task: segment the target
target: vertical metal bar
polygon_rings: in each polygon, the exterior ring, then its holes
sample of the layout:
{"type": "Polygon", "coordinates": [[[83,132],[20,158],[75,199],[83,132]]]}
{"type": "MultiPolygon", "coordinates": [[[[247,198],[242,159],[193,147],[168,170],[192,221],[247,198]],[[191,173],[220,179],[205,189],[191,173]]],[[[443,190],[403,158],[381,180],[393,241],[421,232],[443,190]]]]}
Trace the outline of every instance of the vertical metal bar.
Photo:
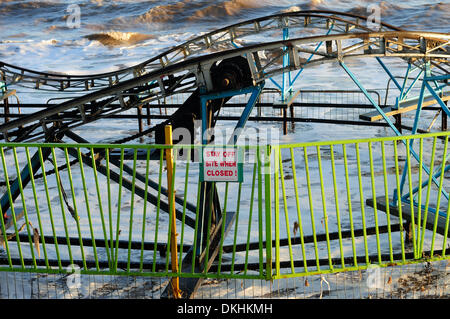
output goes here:
{"type": "MultiPolygon", "coordinates": [[[[0,205],[0,211],[1,217],[0,217],[2,230],[4,247],[7,255],[9,265],[11,270],[13,268],[10,251],[8,241],[8,239],[5,226],[4,215],[5,217],[2,207],[2,205],[0,205]]],[[[4,157],[3,149],[4,148],[0,147],[1,151],[2,160],[3,162],[3,155],[4,157]]],[[[8,186],[10,182],[5,179],[5,180],[8,186]]]]}
{"type": "MultiPolygon", "coordinates": [[[[169,146],[165,149],[167,172],[167,178],[168,192],[167,194],[169,202],[169,226],[167,242],[166,263],[166,272],[167,272],[169,252],[170,248],[171,266],[171,273],[178,273],[177,239],[175,205],[175,174],[176,166],[173,152],[172,125],[165,125],[164,129],[165,135],[165,144],[169,146]]],[[[177,299],[181,297],[181,292],[179,288],[179,279],[177,276],[173,276],[170,281],[173,297],[177,299]]]]}
{"type": "MultiPolygon", "coordinates": [[[[428,212],[429,208],[429,204],[431,188],[431,177],[428,182],[426,199],[425,204],[423,220],[423,228],[421,240],[420,245],[420,254],[422,254],[424,241],[424,237],[426,228],[428,212]]],[[[434,172],[433,171],[435,156],[436,147],[437,137],[434,137],[432,150],[430,168],[430,172],[434,172]]]]}
{"type": "Polygon", "coordinates": [[[286,228],[288,243],[289,253],[291,266],[291,270],[292,274],[295,274],[294,259],[292,251],[292,247],[290,231],[290,226],[287,203],[286,194],[285,182],[284,178],[284,174],[282,164],[282,160],[281,151],[279,148],[279,163],[281,180],[282,188],[283,202],[285,217],[286,228]]]}
{"type": "Polygon", "coordinates": [[[344,270],[345,267],[344,252],[343,248],[342,237],[342,232],[341,225],[340,212],[338,194],[337,186],[336,169],[335,165],[334,148],[332,144],[330,146],[331,162],[333,181],[334,194],[335,200],[336,214],[338,230],[339,241],[339,245],[341,260],[341,265],[344,270]]]}
{"type": "Polygon", "coordinates": [[[258,144],[256,150],[257,154],[256,158],[257,162],[258,176],[258,228],[259,253],[259,274],[262,278],[263,274],[263,193],[262,186],[263,188],[262,174],[261,169],[262,169],[260,157],[260,148],[258,144]]]}
{"type": "MultiPolygon", "coordinates": [[[[0,218],[1,224],[1,229],[3,237],[2,241],[3,241],[4,248],[6,252],[9,266],[12,271],[13,268],[10,251],[9,249],[8,238],[6,232],[5,224],[4,219],[3,217],[0,218]]],[[[0,204],[0,213],[2,217],[3,215],[3,211],[0,204]]]]}
{"type": "MultiPolygon", "coordinates": [[[[284,45],[283,50],[284,52],[282,62],[283,60],[283,64],[282,83],[281,98],[282,102],[284,102],[286,97],[285,98],[286,90],[286,69],[288,66],[289,61],[287,48],[284,45]]],[[[289,37],[289,28],[285,27],[284,29],[283,27],[283,40],[287,40],[289,37]]]]}
{"type": "Polygon", "coordinates": [[[144,249],[145,236],[146,230],[145,225],[146,227],[147,207],[147,201],[148,189],[149,177],[150,155],[151,149],[147,149],[146,163],[145,180],[145,186],[144,205],[143,209],[142,226],[141,248],[140,261],[140,267],[139,269],[141,273],[143,271],[144,249]]]}
{"type": "Polygon", "coordinates": [[[370,141],[368,144],[369,151],[370,169],[371,178],[372,190],[372,194],[374,209],[374,217],[376,233],[377,248],[378,256],[378,263],[381,264],[382,262],[381,255],[381,251],[380,244],[378,220],[376,195],[375,182],[374,170],[373,157],[372,143],[370,141]]]}
{"type": "MultiPolygon", "coordinates": [[[[420,258],[421,254],[420,241],[421,236],[421,232],[422,216],[421,217],[422,209],[422,180],[423,148],[423,138],[419,138],[419,154],[420,158],[419,163],[418,186],[417,200],[418,202],[417,208],[418,212],[417,221],[417,243],[418,255],[420,258]]],[[[411,196],[410,201],[413,201],[413,198],[411,196]]]]}
{"type": "Polygon", "coordinates": [[[274,193],[275,215],[275,255],[276,276],[280,276],[280,238],[279,209],[280,204],[279,199],[279,163],[280,151],[279,147],[273,147],[274,159],[274,193]]]}
{"type": "Polygon", "coordinates": [[[137,153],[138,149],[134,149],[133,152],[133,170],[132,179],[131,200],[130,207],[129,228],[128,248],[127,267],[127,272],[131,271],[130,270],[131,256],[131,252],[132,232],[133,226],[134,204],[135,187],[136,177],[136,171],[137,153]]]}
{"type": "Polygon", "coordinates": [[[296,199],[297,215],[298,221],[299,235],[301,243],[302,255],[304,268],[304,272],[307,273],[308,272],[307,263],[306,253],[305,249],[304,236],[302,221],[301,214],[300,203],[298,189],[296,171],[294,152],[294,149],[291,147],[290,149],[293,174],[293,178],[295,195],[296,199]]]}
{"type": "MultiPolygon", "coordinates": [[[[111,261],[110,250],[106,228],[106,226],[104,216],[102,200],[101,195],[98,178],[96,166],[95,153],[93,148],[90,148],[90,152],[92,161],[92,165],[95,182],[100,215],[105,244],[105,250],[107,255],[108,263],[111,271],[111,261]]],[[[79,158],[80,162],[81,164],[81,158],[80,160],[79,158]]]]}
{"type": "MultiPolygon", "coordinates": [[[[48,209],[50,222],[52,230],[55,249],[59,270],[62,270],[61,259],[60,257],[58,244],[56,234],[54,222],[53,217],[52,207],[50,198],[49,193],[45,167],[43,158],[42,149],[40,146],[38,149],[39,159],[41,167],[43,178],[43,182],[46,195],[48,209]]],[[[43,231],[40,225],[40,228],[41,236],[43,236],[43,231]]]]}
{"type": "MultiPolygon", "coordinates": [[[[37,267],[36,260],[34,252],[33,243],[33,241],[31,237],[30,227],[28,217],[25,198],[23,191],[22,180],[17,154],[17,150],[14,146],[13,150],[14,160],[19,188],[20,193],[22,202],[25,222],[27,230],[30,247],[31,256],[33,261],[33,266],[35,270],[37,267]]],[[[30,170],[29,174],[32,175],[32,169],[30,166],[29,170],[30,170]]]]}
{"type": "Polygon", "coordinates": [[[181,231],[180,244],[180,248],[179,267],[179,272],[181,272],[182,266],[182,256],[184,241],[185,219],[186,213],[186,209],[188,190],[189,172],[190,164],[191,150],[190,148],[187,155],[186,164],[185,179],[184,184],[185,182],[184,194],[182,222],[181,227],[182,227],[181,231]]]}
{"type": "Polygon", "coordinates": [[[322,168],[322,164],[320,152],[320,146],[316,146],[318,161],[318,166],[320,182],[321,190],[322,202],[324,219],[325,231],[327,246],[328,255],[330,270],[334,269],[333,268],[331,256],[330,240],[329,235],[328,223],[328,219],[326,203],[324,184],[323,177],[322,168]]]}
{"type": "Polygon", "coordinates": [[[120,153],[120,160],[119,187],[118,191],[117,212],[116,233],[115,249],[114,260],[115,260],[114,267],[114,272],[117,272],[118,258],[119,241],[120,229],[120,216],[121,210],[122,188],[123,175],[124,155],[124,149],[122,146],[120,153]]]}
{"type": "Polygon", "coordinates": [[[443,257],[447,257],[446,253],[447,245],[447,239],[449,230],[450,214],[450,204],[448,204],[447,207],[446,218],[445,225],[445,229],[444,234],[448,234],[446,235],[444,235],[443,242],[442,251],[442,255],[443,257]]]}
{"type": "Polygon", "coordinates": [[[22,253],[20,240],[19,238],[17,225],[15,212],[14,205],[12,198],[12,194],[9,182],[9,180],[6,163],[5,158],[4,150],[3,147],[0,147],[1,152],[2,162],[5,178],[6,188],[7,186],[7,192],[9,199],[11,212],[14,228],[15,234],[18,250],[19,257],[21,262],[22,269],[25,269],[25,267],[22,253]]]}
{"type": "Polygon", "coordinates": [[[224,198],[224,204],[222,212],[222,226],[221,231],[220,244],[218,260],[218,268],[217,273],[219,276],[221,272],[222,258],[223,250],[224,236],[226,221],[227,206],[228,196],[228,190],[229,182],[226,182],[224,198]]]}
{"type": "Polygon", "coordinates": [[[347,198],[349,214],[350,227],[351,233],[352,243],[352,247],[354,262],[354,266],[356,267],[358,266],[357,261],[356,249],[355,242],[354,229],[352,211],[351,196],[349,178],[348,161],[347,156],[346,145],[342,143],[344,162],[345,172],[346,186],[347,194],[347,198]]]}
{"type": "Polygon", "coordinates": [[[247,241],[246,246],[246,250],[244,268],[244,275],[246,275],[247,274],[248,262],[249,249],[250,241],[251,228],[253,212],[254,194],[256,178],[256,174],[257,164],[255,161],[253,170],[252,187],[250,199],[249,215],[248,220],[247,241]]]}
{"type": "Polygon", "coordinates": [[[385,145],[383,140],[381,143],[382,156],[383,170],[384,181],[385,197],[386,208],[387,222],[388,231],[389,245],[390,261],[393,262],[393,253],[392,244],[391,229],[390,210],[390,206],[389,193],[388,186],[387,171],[386,162],[385,145]]]}
{"type": "Polygon", "coordinates": [[[418,257],[417,244],[416,240],[415,221],[415,216],[413,198],[413,194],[412,189],[413,191],[412,182],[411,162],[410,159],[410,148],[409,150],[410,144],[406,142],[406,153],[407,157],[406,162],[407,167],[408,179],[409,193],[410,199],[411,223],[412,238],[413,244],[414,258],[417,259],[418,257]]]}
{"type": "Polygon", "coordinates": [[[308,159],[307,147],[303,147],[304,152],[305,168],[306,179],[307,183],[310,212],[311,224],[313,235],[316,264],[317,271],[320,271],[320,266],[318,249],[316,233],[314,215],[313,206],[312,193],[310,177],[308,159]]]}
{"type": "Polygon", "coordinates": [[[55,174],[55,178],[58,190],[59,199],[64,228],[65,232],[69,257],[71,264],[73,264],[73,260],[70,241],[70,236],[69,236],[67,224],[65,214],[64,202],[60,182],[59,184],[60,178],[59,171],[57,162],[56,158],[55,149],[52,147],[51,149],[55,174]]]}
{"type": "MultiPolygon", "coordinates": [[[[209,258],[210,240],[212,215],[213,213],[213,205],[212,205],[214,197],[215,182],[214,181],[211,185],[209,200],[211,204],[209,205],[208,218],[207,230],[206,246],[205,250],[204,267],[204,274],[208,273],[207,272],[209,258]]],[[[236,230],[237,232],[237,227],[236,230]]]]}
{"type": "Polygon", "coordinates": [[[77,148],[78,159],[80,167],[80,170],[83,186],[84,195],[85,199],[86,209],[88,217],[88,221],[90,230],[90,236],[91,234],[93,252],[97,271],[99,271],[100,270],[97,252],[97,249],[95,241],[94,230],[93,230],[91,214],[88,195],[87,192],[87,186],[85,176],[84,169],[82,161],[81,152],[80,148],[77,148]]]}
{"type": "MultiPolygon", "coordinates": [[[[445,163],[447,159],[448,141],[448,137],[447,135],[445,142],[444,150],[442,158],[443,160],[441,166],[442,166],[441,170],[440,181],[438,196],[436,206],[436,210],[433,228],[432,241],[431,243],[430,256],[433,257],[434,251],[434,246],[437,227],[438,220],[440,209],[441,193],[443,185],[445,169],[445,163]]],[[[447,233],[444,233],[444,237],[447,237],[447,233]]],[[[447,205],[450,206],[450,203],[447,205]]]]}
{"type": "Polygon", "coordinates": [[[270,154],[271,150],[271,146],[267,145],[264,152],[265,160],[265,183],[264,181],[265,189],[265,211],[266,233],[266,279],[268,280],[272,278],[272,211],[271,188],[271,180],[270,176],[271,172],[271,167],[270,163],[271,159],[270,154]]]}
{"type": "Polygon", "coordinates": [[[154,240],[153,259],[152,272],[155,273],[156,271],[156,264],[157,246],[158,240],[159,218],[160,211],[161,193],[162,177],[163,165],[163,155],[164,153],[162,149],[160,149],[159,170],[159,183],[157,200],[157,204],[155,220],[155,231],[154,240]]]}
{"type": "Polygon", "coordinates": [[[363,231],[364,243],[366,259],[366,264],[370,264],[368,251],[367,234],[366,230],[365,211],[365,207],[363,191],[362,182],[361,166],[360,159],[359,143],[355,143],[356,154],[357,166],[358,173],[359,191],[360,195],[361,211],[362,223],[363,231]]]}
{"type": "Polygon", "coordinates": [[[110,153],[108,148],[106,148],[105,151],[106,167],[107,189],[108,211],[109,221],[110,243],[109,248],[110,246],[110,257],[111,255],[110,271],[113,271],[115,262],[114,249],[113,224],[112,209],[111,190],[110,169],[109,153],[110,153]]]}
{"type": "MultiPolygon", "coordinates": [[[[30,174],[30,179],[32,187],[33,195],[35,204],[36,214],[38,222],[39,230],[43,248],[44,255],[44,259],[46,264],[46,268],[48,269],[50,268],[48,260],[44,235],[40,213],[39,203],[37,197],[36,187],[34,178],[34,174],[30,174]]],[[[28,167],[32,167],[32,165],[28,147],[25,147],[26,154],[27,158],[28,167]]]]}
{"type": "MultiPolygon", "coordinates": [[[[441,131],[447,131],[448,118],[447,113],[446,115],[443,111],[441,114],[441,131]]],[[[445,101],[445,104],[448,108],[448,101],[445,101]]]]}
{"type": "Polygon", "coordinates": [[[199,225],[200,213],[199,215],[200,209],[200,200],[202,196],[202,183],[199,176],[198,182],[197,195],[196,215],[194,231],[193,250],[192,258],[191,263],[191,271],[192,275],[195,271],[195,269],[197,250],[197,244],[198,240],[197,239],[199,235],[199,225]]]}
{"type": "Polygon", "coordinates": [[[67,148],[64,148],[65,160],[66,160],[67,168],[72,197],[73,209],[74,211],[72,216],[74,219],[76,223],[78,233],[80,250],[84,269],[87,270],[87,265],[85,256],[84,251],[83,239],[82,238],[80,223],[80,216],[79,218],[76,202],[76,198],[75,193],[72,176],[67,148]]]}
{"type": "Polygon", "coordinates": [[[233,244],[232,258],[231,271],[230,271],[232,275],[234,272],[235,261],[236,253],[236,247],[238,228],[239,221],[240,203],[242,186],[242,182],[239,183],[238,191],[237,204],[236,213],[235,230],[233,244]]]}
{"type": "Polygon", "coordinates": [[[400,230],[401,254],[402,252],[402,261],[405,262],[405,251],[403,235],[403,225],[402,206],[401,195],[399,191],[400,187],[399,171],[398,156],[398,152],[397,145],[396,141],[393,142],[394,148],[395,170],[396,181],[397,187],[398,199],[397,201],[399,218],[400,230]]]}
{"type": "MultiPolygon", "coordinates": [[[[207,125],[207,107],[206,102],[207,104],[207,99],[206,97],[201,95],[200,97],[201,105],[201,122],[202,120],[201,132],[202,136],[201,134],[202,145],[206,145],[207,143],[206,135],[207,125]]],[[[202,153],[203,155],[203,150],[202,153]]]]}

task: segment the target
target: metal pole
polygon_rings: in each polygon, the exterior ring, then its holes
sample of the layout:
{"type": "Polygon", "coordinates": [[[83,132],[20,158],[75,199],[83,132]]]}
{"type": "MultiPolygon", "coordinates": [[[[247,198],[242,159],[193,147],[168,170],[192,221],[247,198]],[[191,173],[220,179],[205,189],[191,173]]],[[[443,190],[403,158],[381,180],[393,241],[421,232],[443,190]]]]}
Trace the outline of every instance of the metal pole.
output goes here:
{"type": "MultiPolygon", "coordinates": [[[[177,242],[176,224],[175,207],[175,196],[173,181],[173,148],[168,148],[166,149],[167,177],[168,189],[171,220],[170,231],[171,235],[170,236],[171,262],[172,272],[178,273],[177,242]]],[[[172,292],[175,299],[181,298],[181,292],[179,288],[179,277],[173,277],[171,280],[172,292]]],[[[165,145],[172,145],[172,125],[165,125],[165,145]]]]}
{"type": "MultiPolygon", "coordinates": [[[[339,62],[342,67],[350,77],[363,93],[384,119],[392,129],[396,135],[400,136],[402,135],[395,126],[395,124],[389,119],[385,113],[380,107],[372,98],[365,88],[359,82],[354,75],[348,68],[343,61],[339,61],[339,62]]],[[[399,86],[400,91],[401,90],[401,86],[399,86]]]]}

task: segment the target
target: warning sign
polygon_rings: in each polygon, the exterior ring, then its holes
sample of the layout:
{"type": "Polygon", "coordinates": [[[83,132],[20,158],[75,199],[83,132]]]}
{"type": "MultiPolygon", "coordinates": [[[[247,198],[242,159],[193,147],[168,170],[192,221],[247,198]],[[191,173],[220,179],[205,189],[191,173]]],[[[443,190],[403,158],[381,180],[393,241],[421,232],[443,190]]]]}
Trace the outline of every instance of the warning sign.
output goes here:
{"type": "Polygon", "coordinates": [[[208,147],[203,149],[203,160],[201,164],[201,177],[202,181],[223,182],[242,182],[242,163],[238,162],[240,157],[238,153],[239,152],[237,148],[216,148],[208,147]]]}

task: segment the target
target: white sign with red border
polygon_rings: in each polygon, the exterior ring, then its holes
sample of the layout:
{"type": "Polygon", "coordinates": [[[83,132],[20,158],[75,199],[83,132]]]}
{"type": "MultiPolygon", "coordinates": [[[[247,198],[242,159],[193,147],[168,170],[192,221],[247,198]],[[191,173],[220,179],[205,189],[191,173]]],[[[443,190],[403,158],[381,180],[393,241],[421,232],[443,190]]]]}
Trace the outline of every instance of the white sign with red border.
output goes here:
{"type": "Polygon", "coordinates": [[[207,147],[203,149],[203,156],[201,168],[201,181],[220,182],[242,182],[242,165],[239,160],[238,148],[231,147],[225,148],[207,147]]]}

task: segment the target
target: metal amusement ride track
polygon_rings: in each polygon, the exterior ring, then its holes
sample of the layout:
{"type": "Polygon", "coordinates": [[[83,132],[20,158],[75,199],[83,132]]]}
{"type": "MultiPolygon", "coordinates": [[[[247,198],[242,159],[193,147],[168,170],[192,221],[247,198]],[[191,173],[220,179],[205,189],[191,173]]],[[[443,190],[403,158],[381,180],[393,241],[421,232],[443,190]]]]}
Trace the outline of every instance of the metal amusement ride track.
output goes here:
{"type": "MultiPolygon", "coordinates": [[[[326,63],[335,63],[344,70],[372,105],[379,119],[383,119],[396,135],[402,135],[385,111],[370,95],[347,65],[348,61],[364,59],[379,63],[400,92],[397,108],[389,111],[399,113],[398,109],[405,97],[405,85],[398,82],[382,59],[393,59],[405,66],[408,75],[412,67],[421,70],[424,76],[421,94],[415,105],[409,108],[421,110],[426,88],[430,94],[427,98],[433,101],[450,117],[450,112],[445,103],[449,93],[444,90],[450,76],[450,35],[446,33],[407,31],[382,23],[376,31],[367,27],[366,17],[341,12],[313,10],[278,14],[242,22],[201,35],[134,66],[112,72],[89,75],[75,75],[39,72],[0,62],[0,75],[8,87],[25,87],[48,92],[69,92],[81,95],[4,122],[0,126],[0,132],[5,140],[13,142],[28,142],[35,141],[60,142],[64,136],[78,143],[89,143],[83,138],[75,134],[73,129],[134,108],[139,108],[174,95],[191,94],[180,107],[163,122],[135,135],[115,141],[122,144],[154,131],[156,144],[162,144],[162,129],[164,124],[170,123],[175,127],[185,125],[193,132],[192,120],[202,120],[202,132],[214,126],[213,116],[233,95],[250,94],[248,101],[235,126],[235,132],[244,127],[255,104],[269,80],[282,91],[283,103],[291,103],[283,98],[285,92],[292,91],[293,81],[285,82],[285,75],[326,63]],[[277,76],[283,76],[283,83],[279,84],[273,79],[277,76]],[[257,43],[251,42],[253,38],[259,39],[257,43]],[[436,84],[433,88],[428,82],[436,84]]],[[[233,221],[233,214],[222,216],[217,187],[211,182],[202,182],[200,188],[200,201],[199,222],[205,226],[208,221],[208,212],[214,212],[215,219],[214,237],[210,238],[213,244],[207,252],[188,250],[186,260],[196,254],[200,257],[210,254],[211,260],[205,267],[209,268],[218,252],[218,243],[221,227],[225,227],[225,235],[233,221]]],[[[25,166],[21,182],[17,180],[11,182],[11,198],[16,201],[21,191],[40,168],[40,159],[45,160],[51,155],[49,150],[30,159],[31,167],[25,166]]],[[[180,286],[189,296],[195,292],[202,279],[186,277],[180,286]]],[[[69,149],[69,154],[87,165],[92,165],[92,158],[69,149]]],[[[111,156],[110,162],[114,165],[121,165],[126,173],[134,170],[111,156]]],[[[6,212],[10,205],[6,193],[2,198],[2,211],[6,212]]],[[[416,134],[420,110],[416,115],[415,123],[411,131],[416,134]]],[[[187,202],[187,209],[195,213],[196,205],[187,202]]],[[[169,208],[168,202],[161,202],[161,209],[167,212],[169,208]]],[[[203,265],[199,262],[194,265],[186,264],[188,268],[196,266],[200,272],[203,265]]],[[[186,219],[186,225],[193,227],[196,220],[186,219]]],[[[150,181],[150,187],[158,190],[158,183],[150,181]]],[[[235,145],[239,136],[237,132],[230,143],[235,145]]],[[[123,185],[127,188],[139,192],[132,184],[123,185]]],[[[151,159],[163,159],[158,152],[151,159]]],[[[149,197],[148,201],[155,205],[157,199],[149,197]]],[[[135,175],[138,180],[145,181],[145,176],[135,175]]],[[[183,215],[177,210],[176,216],[180,221],[183,215]]],[[[183,199],[176,197],[176,202],[183,205],[183,199]]],[[[141,197],[147,198],[144,191],[139,190],[141,197]]],[[[167,195],[167,189],[161,189],[162,194],[167,195]]],[[[208,140],[202,139],[202,144],[209,144],[208,140]]],[[[418,158],[411,148],[412,157],[418,158]]],[[[202,243],[197,248],[206,249],[202,243]]],[[[429,177],[437,184],[436,177],[429,177]]]]}

